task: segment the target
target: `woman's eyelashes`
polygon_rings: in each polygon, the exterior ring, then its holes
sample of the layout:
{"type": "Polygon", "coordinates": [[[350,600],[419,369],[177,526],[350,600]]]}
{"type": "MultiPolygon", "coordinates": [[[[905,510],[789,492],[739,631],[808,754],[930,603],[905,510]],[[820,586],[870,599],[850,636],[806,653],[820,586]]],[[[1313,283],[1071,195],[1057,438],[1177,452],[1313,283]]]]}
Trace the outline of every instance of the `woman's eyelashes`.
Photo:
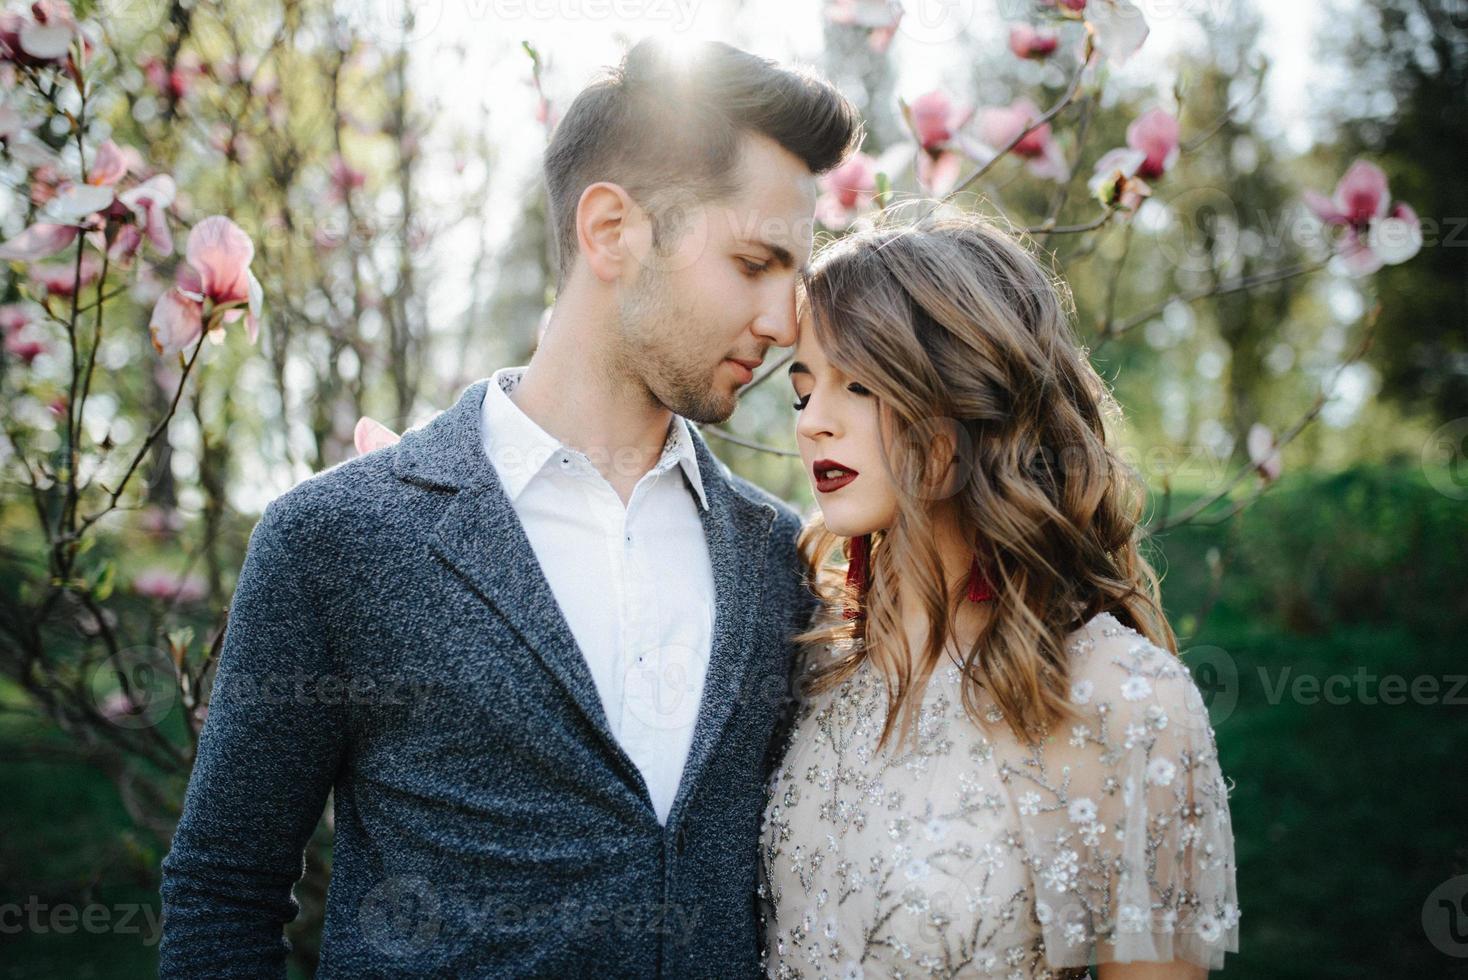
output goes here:
{"type": "MultiPolygon", "coordinates": [[[[866,396],[872,393],[863,386],[856,382],[852,382],[847,385],[847,390],[860,396],[866,396]]],[[[803,410],[806,406],[810,398],[809,394],[800,398],[797,402],[793,403],[793,408],[797,411],[803,410]]]]}
{"type": "Polygon", "coordinates": [[[762,273],[768,268],[768,264],[763,264],[744,258],[740,258],[739,261],[743,267],[744,273],[751,278],[755,277],[762,273]]]}

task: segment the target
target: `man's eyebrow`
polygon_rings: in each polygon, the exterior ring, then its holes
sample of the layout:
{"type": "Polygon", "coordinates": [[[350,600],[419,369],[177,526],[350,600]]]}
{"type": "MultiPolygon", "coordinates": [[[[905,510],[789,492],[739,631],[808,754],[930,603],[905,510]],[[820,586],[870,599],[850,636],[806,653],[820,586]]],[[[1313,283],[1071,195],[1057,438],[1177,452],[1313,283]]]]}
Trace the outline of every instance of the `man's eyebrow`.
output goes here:
{"type": "Polygon", "coordinates": [[[793,254],[787,249],[780,245],[757,239],[751,239],[746,243],[765,249],[771,253],[774,263],[785,268],[795,268],[795,262],[793,254]]]}

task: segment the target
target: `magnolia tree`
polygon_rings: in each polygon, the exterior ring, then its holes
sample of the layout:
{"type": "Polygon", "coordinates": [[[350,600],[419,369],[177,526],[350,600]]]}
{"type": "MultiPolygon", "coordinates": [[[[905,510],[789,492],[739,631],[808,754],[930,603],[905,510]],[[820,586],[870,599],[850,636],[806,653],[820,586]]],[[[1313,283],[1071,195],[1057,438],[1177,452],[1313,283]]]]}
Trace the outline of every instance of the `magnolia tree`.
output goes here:
{"type": "MultiPolygon", "coordinates": [[[[1168,99],[1142,105],[1122,124],[1119,145],[1095,145],[1113,65],[1126,64],[1147,42],[1150,31],[1144,11],[1126,0],[1041,0],[1008,6],[1022,15],[1008,25],[1007,55],[1016,67],[1038,64],[1047,70],[1020,76],[1061,78],[1060,86],[1031,85],[1004,102],[984,105],[959,91],[938,89],[895,100],[905,137],[855,154],[821,179],[815,216],[828,233],[839,236],[870,221],[879,210],[929,201],[929,210],[979,209],[1006,223],[1053,259],[1060,272],[1075,283],[1083,341],[1094,352],[1121,342],[1173,309],[1280,288],[1281,283],[1327,272],[1358,279],[1411,259],[1423,245],[1422,224],[1409,204],[1393,199],[1383,170],[1366,159],[1350,164],[1330,194],[1311,187],[1295,187],[1293,204],[1280,219],[1303,252],[1303,260],[1244,271],[1224,243],[1238,243],[1244,202],[1219,202],[1186,166],[1258,96],[1258,87],[1208,117],[1187,104],[1180,84],[1168,99]],[[1142,253],[1149,242],[1158,251],[1150,267],[1171,272],[1156,299],[1130,312],[1121,306],[1123,270],[1129,252],[1142,253]],[[1195,240],[1162,252],[1154,236],[1136,232],[1142,215],[1193,232],[1195,240]],[[1114,270],[1100,278],[1079,268],[1112,243],[1108,235],[1122,240],[1114,270]]],[[[1184,508],[1172,508],[1172,473],[1161,471],[1161,502],[1143,530],[1147,535],[1188,523],[1217,523],[1229,520],[1281,477],[1284,448],[1320,416],[1339,377],[1368,350],[1375,312],[1367,311],[1355,345],[1328,370],[1297,417],[1247,419],[1231,440],[1237,465],[1220,473],[1201,496],[1184,508]]],[[[864,77],[885,81],[889,74],[870,67],[903,37],[903,6],[888,0],[827,0],[827,43],[862,60],[864,77]]],[[[394,442],[397,433],[368,416],[357,424],[356,447],[363,452],[394,442]]],[[[799,455],[718,426],[704,426],[708,435],[759,453],[788,457],[799,455]]],[[[744,397],[782,372],[789,353],[757,375],[744,397]]],[[[883,114],[879,90],[869,90],[868,113],[883,114]]],[[[1221,562],[1212,553],[1215,590],[1220,586],[1221,562]]]]}
{"type": "MultiPolygon", "coordinates": [[[[1016,60],[1057,65],[1069,80],[1060,96],[1042,108],[1040,93],[1021,95],[1005,105],[975,105],[960,93],[937,89],[897,103],[908,137],[876,154],[862,150],[821,178],[815,216],[828,232],[838,236],[871,220],[876,211],[922,199],[935,201],[933,209],[979,208],[1004,221],[1040,249],[1051,249],[1061,236],[1086,240],[1069,255],[1089,259],[1103,235],[1121,225],[1130,249],[1134,220],[1145,208],[1174,213],[1189,206],[1186,184],[1164,201],[1158,193],[1172,185],[1185,154],[1197,152],[1252,96],[1185,134],[1179,98],[1143,109],[1125,125],[1124,145],[1101,148],[1088,145],[1092,119],[1108,81],[1108,66],[1126,63],[1146,44],[1150,31],[1144,12],[1128,0],[1036,0],[1008,29],[1008,52],[1016,60]],[[996,204],[1016,178],[1033,182],[1048,206],[1035,215],[996,204]],[[1078,220],[1063,225],[1060,215],[1079,210],[1078,220]]],[[[1358,160],[1345,171],[1331,195],[1303,187],[1291,231],[1315,253],[1305,262],[1169,292],[1156,303],[1130,314],[1117,311],[1115,282],[1082,323],[1094,323],[1094,335],[1081,337],[1095,350],[1158,318],[1171,306],[1248,292],[1328,270],[1359,278],[1412,258],[1424,244],[1421,222],[1409,204],[1392,199],[1385,173],[1369,160],[1358,160]]],[[[1211,494],[1176,515],[1165,504],[1147,529],[1150,533],[1190,521],[1227,519],[1282,475],[1282,449],[1321,413],[1337,375],[1366,351],[1370,338],[1370,316],[1358,347],[1338,365],[1301,417],[1277,426],[1256,419],[1237,441],[1246,463],[1211,494]],[[1254,480],[1243,500],[1233,499],[1238,487],[1254,480]]],[[[869,52],[884,56],[901,31],[904,9],[890,0],[827,0],[827,27],[854,31],[869,52]]],[[[394,442],[397,433],[366,415],[357,423],[356,446],[363,452],[394,442]]],[[[788,456],[799,454],[755,442],[717,426],[704,427],[713,436],[756,451],[788,456]]],[[[745,392],[778,375],[792,355],[787,354],[758,375],[745,392]]],[[[1180,216],[1212,237],[1239,230],[1207,228],[1206,214],[1180,216]]]]}
{"type": "MultiPolygon", "coordinates": [[[[176,182],[135,148],[96,137],[99,38],[91,26],[76,22],[66,4],[41,2],[0,22],[0,77],[6,165],[24,194],[9,209],[23,216],[23,226],[0,245],[0,258],[9,264],[3,307],[6,464],[7,488],[19,483],[34,522],[28,550],[7,552],[0,658],[6,678],[28,693],[54,722],[110,764],[138,823],[166,829],[173,800],[122,760],[145,760],[162,773],[187,773],[192,750],[159,730],[158,710],[182,696],[191,737],[204,710],[201,668],[183,661],[191,638],[187,630],[167,635],[168,657],[154,645],[159,636],[129,637],[108,605],[118,584],[119,562],[91,551],[112,517],[132,506],[140,465],[168,428],[205,349],[242,333],[241,343],[256,343],[264,291],[251,270],[254,247],[249,235],[225,215],[197,215],[179,205],[176,182]],[[163,363],[176,362],[165,409],[125,448],[88,425],[99,412],[116,409],[116,379],[102,396],[95,390],[113,331],[130,331],[140,323],[163,363]],[[150,308],[138,301],[149,293],[136,287],[144,272],[172,268],[150,308]],[[174,225],[187,229],[181,262],[175,257],[174,225]]],[[[203,599],[201,581],[148,567],[128,570],[131,590],[146,600],[179,604],[203,599]]]]}
{"type": "MultiPolygon", "coordinates": [[[[443,222],[427,197],[420,160],[435,106],[413,101],[404,50],[354,28],[325,2],[244,8],[203,1],[183,6],[118,5],[109,20],[78,18],[63,0],[44,0],[0,13],[0,327],[1,520],[7,531],[0,559],[0,680],[7,708],[33,717],[24,753],[94,766],[113,780],[134,826],[128,849],[142,878],[153,876],[174,827],[203,721],[235,572],[253,517],[236,513],[228,492],[254,458],[276,459],[297,473],[325,467],[345,456],[369,387],[403,417],[413,406],[427,353],[424,258],[443,222]]],[[[309,967],[326,869],[323,834],[313,843],[300,920],[293,929],[297,959],[309,967]]]]}

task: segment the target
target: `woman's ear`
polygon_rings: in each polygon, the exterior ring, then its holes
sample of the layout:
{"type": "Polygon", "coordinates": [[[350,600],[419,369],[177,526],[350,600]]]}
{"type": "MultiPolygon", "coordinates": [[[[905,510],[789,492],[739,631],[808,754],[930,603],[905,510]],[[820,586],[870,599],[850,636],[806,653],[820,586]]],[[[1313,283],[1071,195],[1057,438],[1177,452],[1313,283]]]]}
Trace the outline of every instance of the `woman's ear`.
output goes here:
{"type": "Polygon", "coordinates": [[[635,249],[637,242],[628,240],[637,238],[639,234],[649,240],[643,247],[650,247],[650,231],[643,220],[639,222],[640,210],[621,186],[610,182],[598,182],[590,185],[583,191],[577,205],[575,224],[581,258],[595,277],[606,284],[622,276],[629,258],[629,249],[635,249]]]}
{"type": "Polygon", "coordinates": [[[930,437],[928,467],[931,478],[926,491],[929,495],[928,499],[941,501],[950,499],[959,492],[967,481],[971,454],[966,450],[969,444],[962,426],[956,419],[941,418],[932,420],[933,429],[930,437]]]}

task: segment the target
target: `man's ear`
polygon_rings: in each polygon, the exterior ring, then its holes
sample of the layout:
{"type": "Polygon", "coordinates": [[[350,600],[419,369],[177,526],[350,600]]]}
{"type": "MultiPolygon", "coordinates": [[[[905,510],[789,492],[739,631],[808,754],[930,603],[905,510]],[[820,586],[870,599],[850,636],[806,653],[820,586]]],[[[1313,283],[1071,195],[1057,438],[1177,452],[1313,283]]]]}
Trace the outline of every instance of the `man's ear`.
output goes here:
{"type": "Polygon", "coordinates": [[[611,283],[623,274],[637,247],[647,248],[649,244],[635,239],[646,238],[650,243],[650,230],[640,209],[620,185],[609,182],[596,182],[585,188],[578,202],[576,213],[576,228],[581,258],[595,277],[602,282],[611,283]]]}

